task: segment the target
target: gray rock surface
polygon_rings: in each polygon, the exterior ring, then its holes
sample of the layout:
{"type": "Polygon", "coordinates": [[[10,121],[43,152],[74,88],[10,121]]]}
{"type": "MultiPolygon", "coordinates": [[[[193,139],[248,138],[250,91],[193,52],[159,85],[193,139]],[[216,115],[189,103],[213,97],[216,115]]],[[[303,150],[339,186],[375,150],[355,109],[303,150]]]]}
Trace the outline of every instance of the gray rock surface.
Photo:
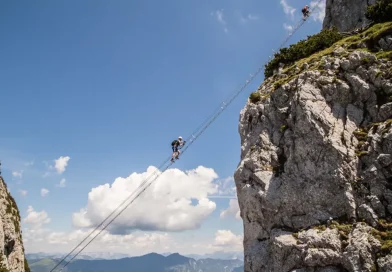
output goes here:
{"type": "Polygon", "coordinates": [[[385,37],[380,39],[378,43],[379,43],[379,45],[384,51],[391,50],[392,50],[392,36],[390,35],[389,35],[385,37]]]}
{"type": "Polygon", "coordinates": [[[375,3],[375,0],[326,0],[326,4],[325,17],[323,23],[323,29],[330,28],[335,26],[339,31],[346,32],[359,28],[366,26],[369,22],[365,15],[366,10],[367,6],[375,3]]]}
{"type": "Polygon", "coordinates": [[[378,262],[379,272],[388,272],[392,271],[392,255],[388,255],[388,256],[378,259],[378,262]]]}
{"type": "Polygon", "coordinates": [[[269,77],[258,90],[265,99],[255,104],[249,101],[240,114],[239,133],[241,137],[241,160],[234,175],[244,228],[245,272],[326,271],[371,271],[377,265],[381,271],[391,271],[391,257],[379,255],[382,244],[372,234],[372,229],[378,227],[380,218],[392,217],[392,120],[390,114],[390,104],[381,89],[388,89],[392,81],[386,74],[392,67],[391,61],[377,59],[374,54],[363,51],[354,51],[347,56],[341,55],[338,47],[333,56],[322,57],[316,71],[308,67],[302,67],[300,72],[275,89],[274,84],[277,77],[269,77]]]}
{"type": "Polygon", "coordinates": [[[0,224],[0,255],[2,258],[0,261],[0,269],[2,272],[1,267],[6,269],[11,272],[25,272],[25,259],[23,243],[20,228],[20,217],[18,209],[14,200],[10,194],[3,179],[0,176],[0,213],[1,217],[0,224]]]}

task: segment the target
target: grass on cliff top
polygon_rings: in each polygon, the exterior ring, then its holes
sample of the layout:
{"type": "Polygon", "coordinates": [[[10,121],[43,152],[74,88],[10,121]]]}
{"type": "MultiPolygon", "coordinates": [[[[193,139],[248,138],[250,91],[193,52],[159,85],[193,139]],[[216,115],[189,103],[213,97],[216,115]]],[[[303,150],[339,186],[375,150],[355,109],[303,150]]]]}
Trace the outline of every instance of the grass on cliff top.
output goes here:
{"type": "MultiPolygon", "coordinates": [[[[298,61],[293,65],[284,70],[283,73],[289,72],[293,70],[297,67],[302,67],[303,63],[313,64],[319,61],[324,56],[332,56],[335,49],[341,46],[347,51],[341,55],[346,56],[351,52],[358,50],[367,50],[372,51],[375,45],[381,37],[388,34],[392,34],[392,22],[388,22],[386,23],[381,23],[375,25],[363,32],[343,39],[335,43],[331,46],[308,57],[302,59],[298,61]],[[359,48],[360,43],[364,43],[371,48],[359,48]]],[[[391,55],[392,51],[385,51],[383,52],[379,52],[377,57],[384,57],[392,60],[391,55]]]]}
{"type": "MultiPolygon", "coordinates": [[[[320,59],[325,56],[332,56],[336,48],[343,47],[345,51],[339,55],[346,58],[352,51],[359,50],[374,52],[379,59],[385,59],[392,60],[392,50],[388,51],[382,51],[378,52],[374,49],[380,38],[387,35],[392,35],[392,22],[387,22],[385,23],[379,23],[374,25],[365,31],[348,37],[342,38],[331,30],[330,32],[322,32],[308,38],[309,40],[318,34],[321,37],[315,38],[314,37],[312,42],[307,42],[301,41],[295,45],[290,46],[295,53],[289,53],[287,48],[282,51],[286,54],[291,54],[290,59],[285,61],[283,61],[286,65],[292,63],[292,65],[283,69],[282,73],[287,75],[287,77],[279,79],[275,76],[271,76],[273,69],[275,69],[284,55],[276,54],[274,59],[266,65],[265,74],[265,82],[271,81],[274,82],[274,90],[294,79],[297,75],[303,71],[303,66],[306,62],[309,66],[308,69],[320,70],[320,59]],[[362,44],[366,44],[366,48],[361,47],[362,44]],[[309,52],[308,56],[304,55],[304,52],[309,52]],[[331,45],[325,48],[326,44],[331,45]],[[308,46],[312,48],[305,48],[308,46]]],[[[258,95],[259,91],[250,94],[249,100],[254,103],[265,100],[269,96],[265,97],[258,95]]],[[[264,94],[265,96],[270,94],[264,94]]]]}
{"type": "MultiPolygon", "coordinates": [[[[336,42],[331,46],[327,48],[310,55],[297,61],[292,65],[284,69],[282,73],[287,75],[287,77],[279,80],[275,81],[274,88],[275,89],[292,80],[295,76],[301,72],[302,68],[305,63],[309,64],[309,69],[317,69],[321,58],[325,56],[332,56],[335,49],[342,46],[345,50],[340,56],[348,56],[352,52],[356,50],[361,50],[373,52],[375,51],[375,46],[380,38],[384,36],[392,33],[392,22],[388,22],[386,23],[380,23],[373,26],[361,33],[351,36],[342,39],[336,42]],[[359,48],[362,43],[366,44],[367,48],[359,48]],[[295,71],[298,66],[299,70],[295,71]]],[[[392,60],[392,51],[382,51],[380,52],[376,52],[376,57],[392,60]]],[[[270,79],[274,80],[275,76],[270,79]]]]}
{"type": "Polygon", "coordinates": [[[280,63],[287,65],[307,56],[324,49],[329,47],[336,42],[342,39],[343,37],[337,30],[336,28],[332,29],[323,29],[321,32],[311,36],[309,36],[304,40],[300,40],[297,44],[292,44],[287,48],[281,48],[278,53],[275,53],[274,58],[269,62],[265,65],[265,69],[264,74],[266,78],[272,76],[275,69],[279,68],[280,63]]]}

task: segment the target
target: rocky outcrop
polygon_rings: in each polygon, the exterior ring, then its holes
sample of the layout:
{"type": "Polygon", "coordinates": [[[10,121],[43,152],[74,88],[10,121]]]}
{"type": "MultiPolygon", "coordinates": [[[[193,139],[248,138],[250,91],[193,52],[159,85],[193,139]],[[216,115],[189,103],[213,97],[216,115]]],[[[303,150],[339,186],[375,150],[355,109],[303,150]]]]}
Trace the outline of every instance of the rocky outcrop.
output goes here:
{"type": "Polygon", "coordinates": [[[240,114],[239,132],[241,137],[241,161],[234,175],[244,229],[245,272],[274,271],[278,272],[293,271],[300,272],[321,271],[392,271],[392,222],[392,199],[392,61],[360,49],[347,53],[348,48],[336,47],[323,57],[320,53],[312,63],[301,62],[294,66],[295,73],[290,75],[282,73],[267,79],[256,92],[260,94],[260,101],[249,101],[240,114]]]}
{"type": "Polygon", "coordinates": [[[325,17],[323,23],[323,28],[330,28],[334,26],[340,31],[345,32],[353,30],[359,28],[365,27],[369,22],[365,15],[366,9],[368,6],[374,4],[376,0],[326,0],[326,4],[325,17]]]}
{"type": "Polygon", "coordinates": [[[20,215],[16,204],[13,198],[10,194],[2,177],[0,177],[0,213],[1,217],[0,224],[0,271],[21,272],[30,271],[24,255],[24,249],[22,239],[20,224],[20,215]]]}

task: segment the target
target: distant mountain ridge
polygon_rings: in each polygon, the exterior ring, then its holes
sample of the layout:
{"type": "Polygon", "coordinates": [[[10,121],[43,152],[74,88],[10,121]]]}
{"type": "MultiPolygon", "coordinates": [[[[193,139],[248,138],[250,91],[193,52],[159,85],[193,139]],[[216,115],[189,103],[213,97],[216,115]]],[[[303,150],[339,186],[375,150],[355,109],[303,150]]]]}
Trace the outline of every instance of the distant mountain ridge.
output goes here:
{"type": "MultiPolygon", "coordinates": [[[[61,271],[66,272],[105,272],[109,271],[122,272],[134,271],[141,272],[230,272],[237,271],[236,268],[243,266],[243,261],[237,259],[233,260],[224,260],[208,258],[197,260],[183,256],[177,253],[175,253],[165,256],[155,253],[150,253],[142,256],[108,260],[109,259],[98,259],[94,260],[76,259],[69,263],[66,268],[61,271]]],[[[49,272],[62,258],[47,258],[37,259],[35,258],[28,260],[30,266],[31,272],[49,272]]],[[[33,255],[29,254],[29,257],[34,257],[39,256],[37,254],[33,255]]],[[[60,271],[63,265],[61,265],[55,271],[60,271]]]]}
{"type": "MultiPolygon", "coordinates": [[[[97,252],[89,252],[82,254],[78,255],[75,259],[93,260],[106,259],[118,259],[122,258],[131,257],[130,255],[121,253],[98,252],[97,252]]],[[[41,259],[45,258],[56,259],[62,259],[67,254],[63,253],[50,253],[38,252],[36,253],[29,253],[25,254],[27,260],[41,259]]],[[[69,259],[73,257],[74,256],[70,254],[69,259]]]]}
{"type": "MultiPolygon", "coordinates": [[[[234,252],[218,251],[213,253],[201,254],[183,254],[184,257],[192,258],[196,260],[209,258],[216,259],[229,260],[238,259],[243,261],[243,252],[234,252]]],[[[80,254],[74,259],[93,260],[108,260],[125,258],[130,257],[138,257],[127,254],[121,253],[99,252],[85,252],[84,254],[80,254]]],[[[27,260],[34,260],[47,258],[54,259],[61,259],[67,254],[63,253],[50,253],[38,252],[36,253],[29,253],[25,254],[27,260]]],[[[175,253],[169,252],[159,254],[166,257],[175,253]]],[[[67,259],[71,259],[74,255],[70,255],[67,259]]]]}
{"type": "Polygon", "coordinates": [[[201,254],[188,254],[184,255],[184,256],[198,260],[199,259],[211,258],[213,259],[232,260],[236,259],[244,261],[243,260],[243,252],[231,252],[220,251],[216,252],[207,254],[199,255],[201,254]]]}

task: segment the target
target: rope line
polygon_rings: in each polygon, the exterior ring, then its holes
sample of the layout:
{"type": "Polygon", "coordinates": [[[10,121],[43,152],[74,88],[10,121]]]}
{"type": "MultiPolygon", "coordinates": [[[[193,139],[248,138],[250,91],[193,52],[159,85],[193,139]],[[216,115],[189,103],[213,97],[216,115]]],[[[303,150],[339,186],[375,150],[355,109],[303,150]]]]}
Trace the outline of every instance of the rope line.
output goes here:
{"type": "Polygon", "coordinates": [[[114,218],[109,221],[107,225],[98,232],[92,239],[75,254],[63,267],[60,271],[61,271],[77,256],[93,241],[96,237],[112,223],[118,216],[122,214],[122,212],[126,210],[145,190],[164,172],[169,168],[172,163],[169,164],[169,165],[164,168],[164,169],[160,174],[158,173],[156,177],[140,192],[117,214],[114,218]]]}
{"type": "MultiPolygon", "coordinates": [[[[59,262],[50,272],[54,271],[60,264],[64,261],[97,230],[122,206],[141,188],[153,177],[154,177],[134,198],[113,218],[84,246],[68,261],[66,262],[61,271],[74,259],[103,231],[120,215],[155,181],[175,162],[170,162],[170,164],[165,167],[164,166],[167,162],[171,160],[171,155],[151,174],[115,209],[92,231],[59,262]]],[[[208,116],[185,141],[190,143],[185,145],[181,154],[184,154],[197,138],[198,139],[204,132],[220,115],[238,96],[264,68],[262,64],[253,75],[251,74],[249,79],[242,86],[227,102],[223,102],[215,109],[214,113],[208,116]]],[[[307,20],[301,20],[294,29],[282,43],[278,50],[280,50],[287,42],[291,37],[307,20]]],[[[324,0],[319,0],[316,5],[315,10],[319,7],[319,3],[324,0]]]]}
{"type": "MultiPolygon", "coordinates": [[[[69,256],[85,241],[86,241],[89,236],[90,236],[100,227],[107,221],[109,217],[113,215],[126,201],[136,193],[136,191],[144,185],[157,171],[158,170],[156,170],[145,179],[127,198],[123,200],[121,204],[108,215],[96,228],[92,231],[76,246],[72,249],[72,251],[67,254],[51,271],[53,271],[69,256]]],[[[164,161],[159,167],[160,168],[166,163],[170,160],[171,157],[170,157],[164,161]]]]}

